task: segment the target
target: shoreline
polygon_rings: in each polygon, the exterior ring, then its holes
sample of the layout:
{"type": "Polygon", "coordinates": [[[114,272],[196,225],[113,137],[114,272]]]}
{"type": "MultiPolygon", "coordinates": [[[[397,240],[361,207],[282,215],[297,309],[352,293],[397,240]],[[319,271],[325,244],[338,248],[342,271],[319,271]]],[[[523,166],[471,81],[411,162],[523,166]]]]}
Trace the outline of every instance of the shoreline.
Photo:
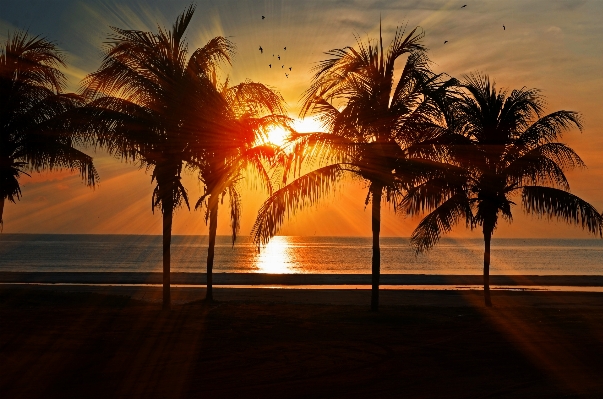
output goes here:
{"type": "MultiPolygon", "coordinates": [[[[161,272],[0,272],[0,283],[83,284],[130,284],[134,285],[161,284],[163,276],[161,272]]],[[[213,273],[214,285],[233,286],[336,286],[341,285],[356,286],[371,285],[371,274],[275,274],[253,273],[213,273]]],[[[603,275],[490,275],[491,286],[510,286],[603,287],[603,275]]],[[[480,286],[483,282],[483,275],[404,274],[380,274],[380,285],[385,286],[480,286]]],[[[207,280],[205,273],[172,272],[170,276],[172,285],[205,285],[207,280]]]]}

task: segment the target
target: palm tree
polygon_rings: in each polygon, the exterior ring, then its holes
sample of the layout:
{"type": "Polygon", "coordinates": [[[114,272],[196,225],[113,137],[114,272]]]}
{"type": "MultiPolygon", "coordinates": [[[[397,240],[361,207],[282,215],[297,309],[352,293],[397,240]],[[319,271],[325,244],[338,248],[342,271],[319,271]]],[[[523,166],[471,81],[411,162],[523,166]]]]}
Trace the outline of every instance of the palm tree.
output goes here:
{"type": "Polygon", "coordinates": [[[525,212],[538,216],[545,216],[580,225],[591,233],[602,235],[603,218],[592,205],[569,192],[569,184],[564,173],[569,168],[585,166],[583,161],[572,149],[558,141],[563,132],[574,126],[582,130],[579,113],[563,110],[544,115],[543,99],[538,90],[524,88],[508,92],[497,89],[487,76],[468,75],[463,85],[466,90],[457,103],[454,110],[456,121],[451,127],[456,138],[449,142],[452,162],[456,168],[456,176],[448,179],[444,185],[441,180],[430,180],[410,190],[404,203],[413,210],[418,210],[422,204],[429,203],[435,209],[422,220],[412,235],[411,241],[419,252],[427,250],[436,244],[442,234],[451,231],[455,224],[464,219],[471,228],[481,226],[485,244],[484,259],[484,289],[486,306],[492,306],[489,287],[490,247],[492,235],[500,217],[512,222],[512,206],[514,197],[521,193],[521,202],[525,212]]]}
{"type": "Polygon", "coordinates": [[[196,49],[189,57],[187,45],[184,35],[196,8],[191,5],[176,20],[171,30],[159,28],[157,33],[113,28],[114,33],[109,39],[107,50],[100,68],[86,77],[83,83],[83,94],[89,103],[81,112],[80,128],[93,136],[97,145],[104,147],[111,153],[134,162],[152,171],[151,181],[155,183],[152,199],[152,210],[159,207],[163,216],[163,309],[170,309],[170,248],[173,213],[183,202],[188,206],[187,193],[181,182],[183,167],[193,168],[198,162],[193,143],[197,140],[201,125],[205,124],[206,114],[203,110],[211,106],[213,88],[212,79],[219,62],[224,61],[230,62],[233,45],[223,37],[212,38],[203,48],[196,49]]]}
{"type": "Polygon", "coordinates": [[[261,183],[271,192],[272,186],[266,166],[274,156],[274,145],[266,142],[268,129],[277,125],[287,125],[289,119],[283,115],[285,111],[282,96],[262,84],[248,81],[229,88],[227,80],[220,88],[214,77],[213,85],[216,89],[207,114],[216,118],[207,119],[208,124],[202,127],[194,148],[199,157],[196,167],[201,181],[205,187],[205,192],[196,204],[196,208],[206,207],[206,222],[209,218],[209,241],[207,263],[207,281],[206,300],[213,301],[213,267],[219,202],[228,193],[232,235],[232,244],[234,245],[240,225],[241,206],[240,183],[244,178],[246,170],[251,168],[256,171],[261,183]]]}
{"type": "Polygon", "coordinates": [[[425,159],[436,155],[432,145],[443,130],[444,115],[442,110],[454,81],[446,81],[429,69],[429,61],[420,42],[423,36],[416,28],[406,35],[404,30],[397,30],[394,39],[388,49],[384,52],[381,32],[378,42],[358,43],[358,48],[331,49],[327,54],[332,57],[318,64],[311,87],[305,93],[302,116],[312,113],[317,114],[329,133],[294,134],[295,145],[288,170],[296,171],[307,158],[319,161],[322,166],[297,178],[273,194],[262,206],[252,232],[255,242],[263,244],[275,235],[286,216],[307,205],[311,205],[330,190],[346,174],[367,182],[368,190],[365,205],[371,204],[373,241],[371,310],[378,310],[379,299],[381,202],[393,202],[395,211],[406,188],[422,174],[433,168],[435,162],[429,163],[425,159]],[[399,78],[394,78],[396,60],[407,57],[399,78]]]}
{"type": "Polygon", "coordinates": [[[90,187],[99,179],[91,157],[73,147],[79,142],[78,137],[69,132],[59,118],[82,103],[79,97],[73,94],[63,94],[66,80],[59,68],[65,66],[64,58],[55,44],[42,37],[30,35],[26,32],[18,32],[8,38],[0,50],[0,226],[2,225],[4,204],[6,199],[14,203],[21,197],[19,180],[22,175],[28,175],[27,171],[49,171],[65,168],[79,171],[83,179],[90,187]]]}

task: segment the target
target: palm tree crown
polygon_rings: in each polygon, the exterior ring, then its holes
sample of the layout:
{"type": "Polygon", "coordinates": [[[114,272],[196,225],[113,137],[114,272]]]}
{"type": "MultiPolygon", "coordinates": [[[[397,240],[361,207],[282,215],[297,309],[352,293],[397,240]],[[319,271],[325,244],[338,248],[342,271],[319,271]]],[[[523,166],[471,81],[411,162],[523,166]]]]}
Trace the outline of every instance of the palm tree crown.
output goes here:
{"type": "Polygon", "coordinates": [[[449,143],[450,154],[457,173],[444,184],[440,181],[431,180],[412,189],[406,200],[406,204],[416,211],[427,202],[437,208],[425,217],[413,233],[411,239],[418,251],[427,250],[437,242],[442,234],[450,231],[463,218],[471,228],[482,226],[486,247],[484,265],[486,304],[490,305],[488,276],[490,257],[490,239],[498,223],[499,216],[511,222],[513,199],[520,192],[523,209],[529,214],[552,217],[580,225],[591,233],[602,235],[603,219],[593,206],[569,192],[569,184],[564,173],[566,169],[585,166],[583,160],[568,146],[558,141],[564,131],[572,127],[582,128],[579,114],[572,111],[558,111],[548,114],[543,114],[544,104],[538,90],[524,88],[508,92],[496,89],[487,76],[471,75],[466,77],[464,85],[466,91],[454,106],[455,121],[449,128],[455,132],[449,137],[455,137],[449,143]]]}
{"type": "MultiPolygon", "coordinates": [[[[302,115],[316,113],[329,133],[295,134],[295,145],[292,160],[299,163],[307,158],[318,159],[322,166],[294,180],[271,196],[262,207],[253,231],[255,241],[264,243],[277,232],[286,215],[305,205],[311,205],[330,189],[346,173],[368,182],[367,204],[372,201],[373,260],[373,285],[372,308],[377,310],[380,260],[379,240],[380,226],[380,208],[382,200],[396,204],[400,202],[405,188],[425,170],[429,169],[423,159],[431,150],[430,142],[443,132],[440,122],[445,118],[441,105],[446,102],[449,87],[453,82],[444,80],[429,69],[429,61],[420,42],[423,35],[415,29],[406,35],[403,30],[398,30],[389,48],[384,50],[381,34],[378,42],[358,43],[358,48],[348,47],[327,52],[332,58],[319,63],[311,86],[305,94],[302,115]],[[407,57],[399,78],[394,77],[396,60],[403,56],[407,57]]],[[[293,172],[300,167],[292,167],[293,172]]]]}
{"type": "Polygon", "coordinates": [[[65,78],[60,68],[65,66],[64,58],[54,43],[37,36],[33,37],[26,32],[18,32],[8,38],[0,50],[0,224],[1,226],[5,199],[14,202],[21,197],[19,178],[28,171],[54,170],[64,168],[77,169],[86,183],[92,187],[99,177],[90,157],[73,147],[79,142],[78,136],[73,135],[65,128],[67,121],[58,119],[82,103],[79,97],[73,94],[64,94],[65,78]]]}

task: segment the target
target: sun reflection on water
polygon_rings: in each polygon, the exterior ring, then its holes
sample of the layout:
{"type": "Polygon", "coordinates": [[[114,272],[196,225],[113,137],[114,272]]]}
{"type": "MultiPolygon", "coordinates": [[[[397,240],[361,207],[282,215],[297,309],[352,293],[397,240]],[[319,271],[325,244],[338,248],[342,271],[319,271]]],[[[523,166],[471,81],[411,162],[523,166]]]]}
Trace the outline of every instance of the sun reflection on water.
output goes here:
{"type": "Polygon", "coordinates": [[[263,273],[280,274],[296,272],[294,258],[292,253],[293,249],[290,245],[289,241],[289,237],[283,236],[275,236],[270,241],[261,251],[256,257],[255,264],[258,273],[263,273]]]}

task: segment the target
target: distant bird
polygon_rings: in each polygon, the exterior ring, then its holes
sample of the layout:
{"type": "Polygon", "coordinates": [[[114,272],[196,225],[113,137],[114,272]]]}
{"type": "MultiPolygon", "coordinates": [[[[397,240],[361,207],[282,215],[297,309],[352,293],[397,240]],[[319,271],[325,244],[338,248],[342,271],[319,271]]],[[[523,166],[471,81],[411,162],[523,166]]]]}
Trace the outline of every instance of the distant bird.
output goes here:
{"type": "Polygon", "coordinates": [[[271,68],[271,64],[269,64],[270,69],[271,68]]]}
{"type": "Polygon", "coordinates": [[[262,20],[265,19],[265,16],[262,15],[261,19],[262,17],[262,20]]]}
{"type": "Polygon", "coordinates": [[[285,50],[288,48],[284,47],[284,51],[285,50]]]}
{"type": "Polygon", "coordinates": [[[260,45],[259,50],[263,55],[263,49],[260,45]]]}
{"type": "Polygon", "coordinates": [[[289,67],[290,72],[292,69],[292,67],[289,67]]]}
{"type": "Polygon", "coordinates": [[[447,39],[445,42],[444,40],[444,44],[448,43],[447,39]]]}
{"type": "Polygon", "coordinates": [[[286,73],[285,74],[288,79],[288,77],[289,75],[286,73]]]}
{"type": "Polygon", "coordinates": [[[466,4],[461,7],[461,8],[465,8],[467,5],[466,4]]]}
{"type": "Polygon", "coordinates": [[[278,55],[278,59],[280,60],[280,55],[278,55]]]}
{"type": "Polygon", "coordinates": [[[506,28],[504,24],[503,26],[503,30],[506,30],[506,28]]]}
{"type": "Polygon", "coordinates": [[[282,68],[284,68],[284,65],[282,65],[282,68]]]}

